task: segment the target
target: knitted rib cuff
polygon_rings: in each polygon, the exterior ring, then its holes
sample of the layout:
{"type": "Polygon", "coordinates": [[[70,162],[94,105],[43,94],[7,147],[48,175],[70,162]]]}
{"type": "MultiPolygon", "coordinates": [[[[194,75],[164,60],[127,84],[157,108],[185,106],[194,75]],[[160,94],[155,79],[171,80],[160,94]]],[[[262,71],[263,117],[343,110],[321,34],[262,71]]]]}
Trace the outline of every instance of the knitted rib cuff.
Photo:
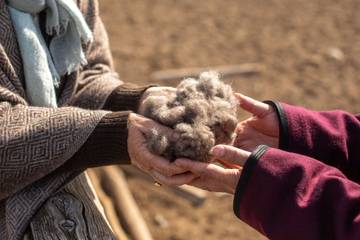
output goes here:
{"type": "Polygon", "coordinates": [[[143,94],[148,88],[153,87],[158,85],[137,86],[133,84],[126,83],[116,88],[111,94],[108,98],[105,104],[104,108],[105,110],[116,111],[130,111],[137,112],[139,106],[139,102],[143,94]]]}
{"type": "Polygon", "coordinates": [[[94,130],[85,143],[73,157],[62,166],[62,168],[70,170],[78,169],[83,170],[87,168],[94,167],[117,164],[130,164],[127,148],[127,136],[128,138],[127,122],[130,111],[125,112],[115,112],[105,115],[94,130]]]}

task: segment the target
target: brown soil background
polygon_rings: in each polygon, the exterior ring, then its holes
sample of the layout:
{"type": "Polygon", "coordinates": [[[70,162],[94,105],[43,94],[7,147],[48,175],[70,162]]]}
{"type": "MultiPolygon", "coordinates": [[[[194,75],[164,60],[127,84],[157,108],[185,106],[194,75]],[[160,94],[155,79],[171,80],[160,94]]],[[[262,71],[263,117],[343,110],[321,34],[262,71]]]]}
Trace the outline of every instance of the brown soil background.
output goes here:
{"type": "MultiPolygon", "coordinates": [[[[261,74],[250,76],[227,79],[234,89],[258,99],[274,99],[319,110],[339,108],[359,113],[360,55],[360,0],[317,0],[313,1],[295,0],[210,0],[203,1],[185,0],[101,0],[101,13],[109,34],[116,67],[124,81],[145,84],[150,83],[150,74],[155,71],[164,69],[190,67],[206,67],[254,62],[263,64],[266,68],[261,74]]],[[[213,193],[202,207],[194,208],[189,203],[169,192],[138,179],[129,179],[132,191],[149,225],[155,239],[183,240],[188,239],[224,239],[228,240],[253,239],[263,239],[260,235],[235,218],[232,212],[232,198],[228,196],[218,197],[213,193]],[[157,213],[161,215],[170,223],[167,228],[160,228],[154,220],[157,213]]],[[[175,82],[158,84],[177,85],[175,82]]]]}

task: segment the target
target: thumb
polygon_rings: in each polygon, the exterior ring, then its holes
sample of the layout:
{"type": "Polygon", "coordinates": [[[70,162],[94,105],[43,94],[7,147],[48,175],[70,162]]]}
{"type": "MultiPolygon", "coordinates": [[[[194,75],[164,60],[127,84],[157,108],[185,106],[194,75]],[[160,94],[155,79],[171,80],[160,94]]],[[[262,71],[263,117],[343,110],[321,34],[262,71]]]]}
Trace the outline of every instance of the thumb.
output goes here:
{"type": "Polygon", "coordinates": [[[162,125],[155,121],[149,118],[140,115],[135,113],[130,113],[128,119],[128,127],[130,126],[134,126],[138,128],[142,133],[147,134],[153,129],[162,134],[167,135],[170,137],[174,137],[175,139],[176,135],[172,136],[170,135],[175,134],[173,130],[166,126],[162,125]]]}
{"type": "Polygon", "coordinates": [[[231,146],[225,145],[215,145],[211,150],[211,154],[212,152],[213,156],[219,159],[225,163],[238,165],[243,167],[245,163],[249,157],[251,153],[247,151],[231,146]]]}
{"type": "Polygon", "coordinates": [[[241,108],[250,113],[258,117],[263,117],[271,110],[271,106],[260,101],[258,101],[249,97],[239,93],[235,93],[235,95],[239,102],[241,108]]]}

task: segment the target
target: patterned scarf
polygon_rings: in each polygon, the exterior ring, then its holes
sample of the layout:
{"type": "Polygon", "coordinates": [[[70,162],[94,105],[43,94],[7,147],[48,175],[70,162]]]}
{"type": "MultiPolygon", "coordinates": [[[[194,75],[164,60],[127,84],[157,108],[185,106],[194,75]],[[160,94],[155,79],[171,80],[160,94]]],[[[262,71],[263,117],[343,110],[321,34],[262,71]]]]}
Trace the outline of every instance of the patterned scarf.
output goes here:
{"type": "Polygon", "coordinates": [[[92,40],[92,34],[79,9],[73,0],[8,0],[9,10],[16,33],[23,62],[26,88],[26,92],[31,104],[36,106],[57,107],[55,87],[58,87],[60,76],[76,71],[83,65],[87,63],[82,47],[82,43],[87,44],[92,40]],[[40,30],[38,15],[41,11],[45,11],[46,15],[46,33],[52,37],[48,47],[40,30]]]}

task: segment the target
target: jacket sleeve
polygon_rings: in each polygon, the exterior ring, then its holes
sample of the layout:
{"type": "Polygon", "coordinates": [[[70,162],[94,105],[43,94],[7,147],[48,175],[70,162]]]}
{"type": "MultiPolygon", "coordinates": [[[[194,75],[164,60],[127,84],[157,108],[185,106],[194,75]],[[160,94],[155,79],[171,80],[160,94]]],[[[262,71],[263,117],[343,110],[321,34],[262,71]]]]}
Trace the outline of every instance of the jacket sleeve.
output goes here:
{"type": "Polygon", "coordinates": [[[88,109],[102,109],[114,111],[121,111],[125,110],[136,111],[143,92],[151,86],[139,86],[127,83],[125,84],[120,80],[118,74],[115,72],[114,67],[113,60],[110,49],[108,36],[102,21],[99,15],[99,8],[97,0],[85,0],[80,2],[79,6],[89,26],[93,33],[94,39],[86,48],[86,56],[88,63],[79,73],[77,83],[78,83],[74,97],[70,100],[70,105],[88,109]]]}
{"type": "Polygon", "coordinates": [[[234,200],[234,211],[239,218],[273,240],[316,240],[320,239],[351,240],[360,239],[360,185],[348,179],[337,169],[309,157],[266,147],[261,145],[252,154],[244,166],[243,172],[238,184],[234,200]]]}
{"type": "Polygon", "coordinates": [[[360,150],[359,146],[360,140],[360,115],[354,115],[340,110],[319,112],[297,107],[282,103],[272,103],[276,110],[280,120],[280,149],[291,152],[302,154],[319,160],[328,165],[338,168],[348,177],[354,180],[360,180],[359,176],[360,166],[360,150]]]}
{"type": "Polygon", "coordinates": [[[64,181],[56,181],[57,177],[77,174],[86,168],[113,164],[130,163],[127,151],[127,121],[130,111],[123,111],[135,109],[140,95],[145,88],[135,87],[125,87],[112,70],[112,61],[108,46],[106,33],[98,16],[97,2],[92,0],[79,1],[83,11],[86,15],[90,27],[94,32],[95,40],[87,49],[88,65],[81,71],[76,95],[72,100],[71,107],[50,108],[29,106],[24,99],[10,89],[6,75],[0,70],[0,98],[0,201],[16,194],[27,188],[44,190],[41,194],[52,188],[54,182],[59,183],[64,181]],[[116,91],[125,101],[119,104],[117,112],[98,110],[104,107],[108,97],[116,91]],[[46,182],[47,178],[51,183],[39,188],[31,188],[31,186],[38,186],[46,182]]]}
{"type": "MultiPolygon", "coordinates": [[[[50,173],[70,159],[80,148],[91,134],[101,120],[108,113],[103,111],[91,111],[75,108],[50,108],[32,107],[20,104],[13,105],[9,102],[0,102],[0,200],[50,173]]],[[[0,95],[7,91],[0,87],[0,95]]]]}
{"type": "MultiPolygon", "coordinates": [[[[129,112],[110,112],[99,110],[87,110],[71,107],[51,108],[35,107],[19,104],[13,105],[9,102],[0,102],[0,200],[5,198],[38,180],[54,173],[81,171],[87,168],[115,164],[129,164],[129,159],[127,149],[127,121],[129,112]]],[[[0,96],[2,91],[0,86],[0,96]]]]}

